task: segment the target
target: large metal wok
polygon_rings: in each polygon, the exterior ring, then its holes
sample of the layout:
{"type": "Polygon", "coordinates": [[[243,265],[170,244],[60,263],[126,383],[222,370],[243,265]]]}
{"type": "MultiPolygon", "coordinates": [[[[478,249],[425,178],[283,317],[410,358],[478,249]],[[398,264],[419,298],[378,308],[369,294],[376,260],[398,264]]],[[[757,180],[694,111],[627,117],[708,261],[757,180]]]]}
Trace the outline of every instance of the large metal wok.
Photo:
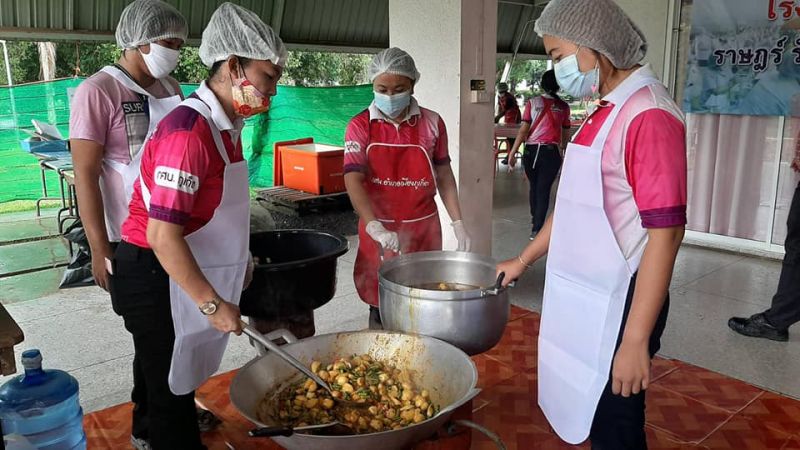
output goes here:
{"type": "MultiPolygon", "coordinates": [[[[401,369],[410,371],[415,384],[429,390],[432,401],[442,407],[466,403],[472,396],[478,377],[475,365],[465,353],[448,343],[429,337],[381,331],[366,331],[321,335],[297,341],[285,329],[267,336],[273,339],[279,336],[290,343],[282,347],[285,351],[301,361],[310,364],[312,360],[327,362],[343,356],[366,353],[378,360],[389,361],[401,369]]],[[[431,436],[446,423],[452,413],[450,410],[418,424],[397,430],[361,435],[333,435],[322,429],[313,434],[297,432],[289,436],[272,436],[273,440],[288,450],[341,450],[364,449],[397,450],[405,449],[431,436]]],[[[231,402],[241,414],[259,427],[280,427],[278,421],[258,416],[259,405],[266,395],[274,396],[289,382],[298,379],[297,371],[272,352],[247,363],[233,379],[230,389],[231,402]]]]}

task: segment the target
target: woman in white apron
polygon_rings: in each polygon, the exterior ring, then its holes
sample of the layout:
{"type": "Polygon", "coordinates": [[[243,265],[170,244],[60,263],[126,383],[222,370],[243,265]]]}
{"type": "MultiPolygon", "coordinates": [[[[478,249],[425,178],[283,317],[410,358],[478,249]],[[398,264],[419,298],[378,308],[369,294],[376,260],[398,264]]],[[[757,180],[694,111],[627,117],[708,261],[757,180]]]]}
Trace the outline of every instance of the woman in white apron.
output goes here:
{"type": "Polygon", "coordinates": [[[517,278],[537,260],[547,254],[545,288],[538,348],[538,402],[554,431],[567,443],[576,444],[590,438],[593,450],[646,450],[644,393],[650,382],[651,359],[658,350],[668,311],[668,288],[686,222],[686,173],[685,132],[681,113],[650,67],[640,65],[647,47],[643,34],[612,0],[551,0],[534,26],[554,62],[559,85],[573,97],[599,96],[601,100],[567,147],[555,209],[538,235],[517,257],[501,263],[497,270],[506,272],[509,281],[517,278]]]}
{"type": "Polygon", "coordinates": [[[268,110],[287,55],[282,41],[255,13],[227,2],[215,11],[202,35],[200,58],[210,69],[209,77],[196,91],[162,120],[145,146],[141,160],[140,177],[135,184],[128,217],[122,228],[122,240],[115,253],[111,283],[112,301],[134,339],[136,370],[141,372],[139,389],[146,394],[133,412],[134,429],[144,428],[147,434],[134,436],[139,447],[160,450],[203,449],[194,406],[194,391],[219,369],[230,332],[241,333],[238,303],[252,268],[249,252],[249,189],[247,163],[242,154],[241,133],[245,118],[268,110]]]}
{"type": "Polygon", "coordinates": [[[81,220],[89,241],[92,259],[92,271],[97,285],[107,290],[107,263],[120,239],[120,228],[127,215],[134,180],[138,177],[138,165],[143,144],[161,118],[181,102],[183,97],[177,82],[169,76],[178,63],[180,49],[187,37],[187,25],[185,19],[175,8],[164,2],[152,0],[136,0],[123,10],[116,31],[116,44],[124,50],[119,61],[86,79],[77,89],[71,103],[70,130],[70,143],[76,179],[76,186],[81,220]]]}

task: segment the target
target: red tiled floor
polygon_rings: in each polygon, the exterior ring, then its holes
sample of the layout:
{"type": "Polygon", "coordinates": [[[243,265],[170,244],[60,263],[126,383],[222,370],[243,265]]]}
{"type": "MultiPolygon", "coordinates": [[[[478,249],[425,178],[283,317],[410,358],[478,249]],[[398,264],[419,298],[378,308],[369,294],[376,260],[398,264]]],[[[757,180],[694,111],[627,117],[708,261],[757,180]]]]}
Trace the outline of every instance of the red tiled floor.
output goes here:
{"type": "MultiPolygon", "coordinates": [[[[539,448],[523,445],[530,442],[537,442],[555,437],[549,430],[547,422],[536,402],[537,387],[535,376],[520,374],[483,391],[477,398],[477,402],[485,401],[487,404],[473,413],[473,420],[479,424],[498,434],[509,450],[514,449],[524,450],[530,448],[539,448]]],[[[484,446],[491,441],[480,433],[473,432],[473,448],[492,448],[484,446]]]]}
{"type": "MultiPolygon", "coordinates": [[[[579,446],[573,446],[565,443],[552,433],[533,426],[527,426],[520,429],[514,440],[508,440],[501,436],[503,443],[508,450],[547,450],[590,449],[589,445],[585,443],[579,446]]],[[[497,450],[496,444],[480,433],[473,431],[473,437],[471,450],[497,450]]]]}
{"type": "Polygon", "coordinates": [[[646,422],[655,428],[668,433],[681,442],[694,443],[699,443],[714,430],[733,415],[723,410],[709,406],[697,401],[661,387],[657,383],[648,389],[646,400],[646,422]]]}
{"type": "Polygon", "coordinates": [[[485,355],[478,355],[471,358],[475,363],[477,368],[479,377],[478,382],[478,388],[485,389],[491,387],[518,374],[511,366],[485,355]]]}
{"type": "Polygon", "coordinates": [[[647,436],[648,450],[678,450],[699,449],[703,449],[706,447],[680,442],[674,437],[669,434],[662,431],[647,427],[646,430],[647,436]]]}
{"type": "Polygon", "coordinates": [[[531,314],[535,314],[534,312],[514,305],[511,305],[510,309],[509,322],[516,320],[524,316],[531,314]]]}
{"type": "Polygon", "coordinates": [[[767,427],[785,433],[794,435],[800,433],[800,401],[795,400],[777,395],[773,393],[766,393],[757,399],[741,412],[744,416],[764,423],[767,427]]]}
{"type": "MultiPolygon", "coordinates": [[[[202,439],[205,445],[211,450],[229,450],[228,442],[238,450],[280,450],[281,448],[271,440],[263,438],[251,438],[246,434],[254,426],[237,413],[231,405],[227,394],[229,384],[234,372],[230,372],[211,379],[198,391],[198,399],[203,399],[202,403],[209,408],[222,420],[222,424],[213,432],[203,434],[202,439]]],[[[130,448],[131,418],[132,405],[128,403],[86,415],[84,419],[84,426],[87,436],[87,444],[89,449],[121,449],[130,448]]]]}
{"type": "Polygon", "coordinates": [[[732,449],[782,449],[789,441],[790,435],[774,430],[766,426],[763,422],[759,422],[742,416],[736,416],[728,422],[701,443],[706,447],[713,450],[732,449]]]}
{"type": "Polygon", "coordinates": [[[533,313],[508,323],[500,342],[493,349],[483,354],[508,365],[518,372],[535,373],[537,365],[537,339],[539,327],[539,314],[533,313]]]}
{"type": "Polygon", "coordinates": [[[683,364],[679,361],[656,356],[652,362],[652,382],[656,382],[668,374],[680,368],[683,364]]]}
{"type": "Polygon", "coordinates": [[[665,388],[712,406],[724,409],[731,412],[738,412],[765,391],[751,385],[698,367],[683,364],[680,368],[664,376],[658,383],[660,387],[665,388]]]}
{"type": "Polygon", "coordinates": [[[789,440],[784,446],[781,450],[800,450],[800,437],[794,437],[789,440]]]}

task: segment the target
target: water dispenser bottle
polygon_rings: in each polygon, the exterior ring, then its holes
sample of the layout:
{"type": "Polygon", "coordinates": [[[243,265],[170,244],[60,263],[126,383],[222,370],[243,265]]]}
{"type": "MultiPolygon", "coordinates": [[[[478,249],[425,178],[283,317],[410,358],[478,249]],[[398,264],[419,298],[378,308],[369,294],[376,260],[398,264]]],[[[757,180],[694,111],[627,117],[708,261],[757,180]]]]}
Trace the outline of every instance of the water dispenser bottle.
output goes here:
{"type": "Polygon", "coordinates": [[[83,413],[79,403],[78,381],[63,370],[42,370],[42,358],[39,350],[27,350],[22,355],[22,363],[25,373],[10,380],[0,387],[0,422],[2,422],[2,432],[6,435],[22,436],[35,448],[41,450],[86,450],[86,439],[82,424],[83,413]]]}

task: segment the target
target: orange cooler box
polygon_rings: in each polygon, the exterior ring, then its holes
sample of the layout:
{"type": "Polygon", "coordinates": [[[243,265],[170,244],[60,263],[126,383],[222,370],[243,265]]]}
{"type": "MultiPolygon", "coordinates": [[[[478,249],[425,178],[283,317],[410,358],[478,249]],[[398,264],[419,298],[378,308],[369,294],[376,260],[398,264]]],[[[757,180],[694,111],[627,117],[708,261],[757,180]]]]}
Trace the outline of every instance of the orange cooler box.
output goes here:
{"type": "Polygon", "coordinates": [[[293,145],[282,147],[280,152],[283,175],[283,186],[314,194],[331,194],[345,191],[343,168],[344,148],[322,144],[310,143],[312,144],[293,145]]]}

